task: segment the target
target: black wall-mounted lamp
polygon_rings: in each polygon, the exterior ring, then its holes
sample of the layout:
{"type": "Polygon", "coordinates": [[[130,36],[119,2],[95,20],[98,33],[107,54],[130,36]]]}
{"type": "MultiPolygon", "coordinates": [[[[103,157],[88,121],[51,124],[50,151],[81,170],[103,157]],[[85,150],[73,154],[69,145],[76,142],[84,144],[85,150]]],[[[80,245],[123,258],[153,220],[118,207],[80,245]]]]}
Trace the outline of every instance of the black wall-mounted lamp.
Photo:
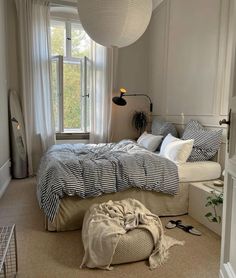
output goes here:
{"type": "Polygon", "coordinates": [[[150,105],[150,112],[154,111],[153,110],[153,105],[151,99],[148,95],[144,94],[126,94],[126,89],[122,88],[120,90],[120,96],[118,97],[113,97],[112,100],[115,104],[121,106],[125,106],[127,103],[125,99],[122,97],[137,96],[143,96],[148,98],[150,105]]]}

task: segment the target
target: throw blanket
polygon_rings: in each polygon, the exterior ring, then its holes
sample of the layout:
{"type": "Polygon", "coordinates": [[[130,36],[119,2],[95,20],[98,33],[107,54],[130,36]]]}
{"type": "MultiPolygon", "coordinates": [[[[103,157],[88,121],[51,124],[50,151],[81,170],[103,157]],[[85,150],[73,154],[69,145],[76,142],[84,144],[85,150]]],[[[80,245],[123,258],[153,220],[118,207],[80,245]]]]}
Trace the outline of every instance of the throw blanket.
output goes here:
{"type": "Polygon", "coordinates": [[[73,144],[56,145],[52,146],[42,158],[37,177],[37,194],[40,206],[48,217],[50,221],[53,221],[59,207],[60,199],[66,195],[71,196],[77,195],[83,198],[87,198],[124,190],[132,187],[136,187],[145,190],[153,190],[170,194],[176,194],[178,190],[178,174],[177,167],[174,163],[151,152],[139,146],[134,142],[130,140],[124,140],[118,143],[100,144],[97,145],[93,144],[73,144]]]}
{"type": "Polygon", "coordinates": [[[158,216],[153,214],[143,205],[138,201],[134,199],[128,199],[120,201],[110,201],[106,203],[92,205],[89,210],[86,212],[83,224],[82,233],[82,238],[85,252],[81,267],[86,266],[90,268],[99,268],[111,270],[110,264],[112,263],[112,259],[121,236],[131,229],[138,228],[147,229],[153,237],[154,247],[152,254],[150,254],[149,261],[150,269],[153,269],[165,262],[168,256],[168,249],[175,244],[183,245],[185,243],[176,240],[168,236],[164,235],[162,224],[158,216]]]}

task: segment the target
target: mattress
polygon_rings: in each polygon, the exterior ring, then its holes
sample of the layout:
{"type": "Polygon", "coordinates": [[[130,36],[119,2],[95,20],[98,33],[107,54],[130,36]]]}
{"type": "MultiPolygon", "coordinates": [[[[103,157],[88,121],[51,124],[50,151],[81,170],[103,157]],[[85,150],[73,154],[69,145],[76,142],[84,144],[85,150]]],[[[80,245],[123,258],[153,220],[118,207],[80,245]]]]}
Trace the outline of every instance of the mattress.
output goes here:
{"type": "Polygon", "coordinates": [[[61,231],[81,229],[83,221],[84,215],[87,210],[92,204],[106,202],[110,200],[117,201],[128,198],[132,198],[139,201],[151,211],[151,212],[160,216],[173,216],[186,214],[188,211],[188,204],[189,188],[188,183],[179,183],[179,192],[175,195],[171,195],[153,191],[146,191],[135,188],[133,188],[120,192],[112,193],[86,199],[83,199],[77,196],[71,196],[65,197],[61,200],[57,215],[52,224],[46,217],[46,229],[50,231],[61,231]]]}
{"type": "Polygon", "coordinates": [[[178,192],[178,170],[176,165],[171,161],[165,158],[158,156],[147,150],[139,146],[134,142],[130,140],[123,140],[117,143],[99,144],[91,144],[83,145],[79,144],[55,145],[50,148],[42,157],[37,177],[37,194],[39,205],[52,222],[56,214],[60,203],[60,199],[69,196],[77,195],[83,198],[88,198],[119,191],[132,187],[142,188],[144,190],[153,190],[173,195],[178,192]]]}
{"type": "Polygon", "coordinates": [[[221,175],[221,167],[219,163],[212,161],[200,161],[196,162],[187,162],[183,164],[178,166],[179,177],[179,181],[182,182],[194,182],[210,180],[218,179],[221,175]]]}
{"type": "Polygon", "coordinates": [[[188,211],[188,201],[189,183],[193,182],[211,180],[219,178],[221,174],[221,168],[220,164],[212,161],[205,161],[201,162],[188,162],[182,165],[178,166],[179,177],[180,181],[178,194],[172,195],[151,191],[144,191],[136,188],[132,188],[121,192],[112,193],[86,199],[83,199],[77,196],[69,196],[62,198],[60,204],[57,214],[52,224],[46,219],[46,229],[50,231],[61,231],[81,229],[85,212],[92,204],[105,202],[111,200],[115,201],[127,198],[133,198],[140,201],[142,203],[152,212],[160,216],[174,216],[186,214],[188,211]]]}

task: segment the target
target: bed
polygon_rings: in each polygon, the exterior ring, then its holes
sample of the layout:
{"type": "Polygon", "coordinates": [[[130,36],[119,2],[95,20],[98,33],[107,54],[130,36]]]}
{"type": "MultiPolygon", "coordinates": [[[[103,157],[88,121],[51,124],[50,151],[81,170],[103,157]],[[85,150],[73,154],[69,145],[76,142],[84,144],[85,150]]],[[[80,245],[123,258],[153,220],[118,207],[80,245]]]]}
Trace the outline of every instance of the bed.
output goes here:
{"type": "MultiPolygon", "coordinates": [[[[213,161],[189,162],[183,164],[177,167],[174,163],[164,158],[160,158],[158,154],[152,153],[139,146],[134,142],[129,140],[124,140],[116,144],[101,144],[102,149],[109,147],[116,150],[115,155],[110,155],[110,150],[100,159],[102,155],[94,151],[89,150],[89,155],[85,150],[86,148],[95,147],[95,145],[67,145],[55,146],[49,150],[42,160],[39,172],[37,184],[37,190],[39,202],[41,207],[45,213],[45,225],[47,230],[52,231],[61,231],[81,229],[84,215],[87,209],[94,203],[100,203],[111,200],[121,200],[127,198],[133,198],[141,202],[150,210],[154,213],[160,216],[165,216],[182,215],[188,213],[188,186],[190,182],[216,179],[220,177],[221,172],[221,168],[219,164],[213,161]],[[120,179],[123,183],[127,175],[131,175],[128,180],[133,182],[130,186],[126,186],[120,190],[111,190],[111,186],[105,188],[106,194],[101,194],[95,185],[96,190],[89,191],[86,196],[85,191],[79,192],[74,183],[79,181],[73,178],[82,170],[86,171],[94,167],[94,163],[99,164],[103,172],[103,176],[107,176],[104,183],[109,182],[114,178],[111,174],[116,167],[114,169],[114,164],[122,164],[121,170],[118,166],[120,179]],[[153,183],[158,184],[155,180],[162,180],[164,185],[163,187],[158,186],[158,190],[153,189],[153,183]],[[136,165],[134,166],[132,161],[127,162],[130,158],[130,152],[136,156],[136,165]],[[76,154],[71,161],[71,155],[67,154],[68,150],[76,154]],[[140,164],[146,164],[145,171],[139,169],[140,164]],[[117,159],[117,153],[123,153],[125,157],[117,159]],[[105,162],[112,157],[110,166],[105,162]],[[152,169],[152,173],[149,177],[146,173],[152,169]],[[147,162],[144,163],[143,156],[147,156],[147,162]],[[164,177],[158,172],[166,172],[164,177]],[[61,166],[66,164],[70,169],[61,166]],[[51,206],[50,202],[55,202],[54,206],[51,206]],[[122,146],[122,151],[116,146],[122,146]],[[78,157],[82,158],[78,163],[78,157]],[[99,156],[99,160],[93,158],[99,156]],[[57,159],[57,165],[53,164],[57,159]],[[56,190],[60,193],[55,195],[56,190]],[[136,171],[140,174],[135,175],[136,171]],[[162,167],[162,171],[158,170],[162,167]],[[144,175],[142,180],[142,172],[144,175]]],[[[87,188],[100,177],[100,173],[91,180],[94,173],[88,172],[89,180],[87,180],[87,188]]],[[[115,187],[117,188],[117,173],[115,173],[115,187]]]]}

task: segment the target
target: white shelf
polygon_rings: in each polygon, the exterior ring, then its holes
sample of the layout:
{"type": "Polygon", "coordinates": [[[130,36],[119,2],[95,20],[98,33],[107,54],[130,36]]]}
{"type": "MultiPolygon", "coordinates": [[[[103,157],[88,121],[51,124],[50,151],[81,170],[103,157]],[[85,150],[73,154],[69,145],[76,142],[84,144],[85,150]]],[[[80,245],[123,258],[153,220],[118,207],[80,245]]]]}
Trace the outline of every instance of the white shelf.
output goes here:
{"type": "MultiPolygon", "coordinates": [[[[208,187],[212,190],[210,191],[215,191],[221,193],[223,192],[224,188],[224,186],[216,186],[214,185],[214,181],[205,181],[207,182],[202,182],[203,185],[208,187]]],[[[215,180],[218,181],[220,180],[215,180]]]]}
{"type": "MultiPolygon", "coordinates": [[[[223,191],[223,187],[218,187],[213,185],[213,181],[210,182],[202,182],[190,183],[189,192],[189,215],[199,222],[207,227],[219,235],[221,235],[221,224],[217,223],[210,222],[205,216],[205,214],[212,211],[212,208],[204,206],[207,202],[207,197],[210,196],[212,191],[214,191],[219,194],[223,191]]],[[[222,205],[221,205],[217,207],[217,214],[221,216],[222,216],[222,205]]]]}

